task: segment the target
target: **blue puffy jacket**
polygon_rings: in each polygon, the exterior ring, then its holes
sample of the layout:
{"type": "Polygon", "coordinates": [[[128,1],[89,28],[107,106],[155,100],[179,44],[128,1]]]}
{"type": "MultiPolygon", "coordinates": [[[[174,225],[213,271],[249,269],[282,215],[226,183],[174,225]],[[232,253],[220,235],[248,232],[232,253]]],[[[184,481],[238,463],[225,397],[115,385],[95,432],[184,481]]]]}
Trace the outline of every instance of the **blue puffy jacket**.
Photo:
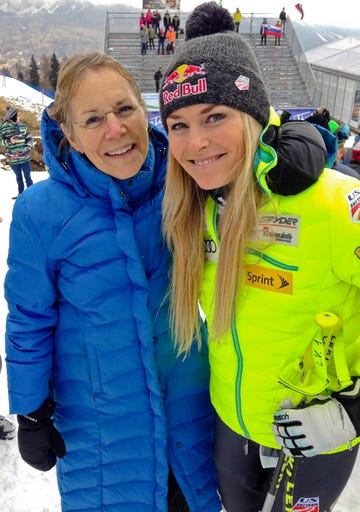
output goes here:
{"type": "Polygon", "coordinates": [[[212,417],[208,393],[208,354],[195,350],[185,362],[176,357],[169,334],[167,308],[164,298],[168,282],[169,258],[161,234],[161,208],[166,162],[167,140],[165,135],[154,127],[150,128],[149,153],[140,172],[129,180],[118,180],[98,170],[76,151],[58,151],[61,134],[57,124],[44,112],[42,122],[42,138],[50,177],[28,189],[15,203],[10,235],[9,266],[5,286],[9,310],[6,336],[9,400],[11,413],[24,414],[36,410],[51,393],[55,401],[55,424],[65,440],[67,454],[56,463],[63,512],[150,512],[167,510],[167,478],[170,465],[186,497],[191,511],[217,512],[221,509],[216,494],[215,475],[211,459],[212,417]]]}

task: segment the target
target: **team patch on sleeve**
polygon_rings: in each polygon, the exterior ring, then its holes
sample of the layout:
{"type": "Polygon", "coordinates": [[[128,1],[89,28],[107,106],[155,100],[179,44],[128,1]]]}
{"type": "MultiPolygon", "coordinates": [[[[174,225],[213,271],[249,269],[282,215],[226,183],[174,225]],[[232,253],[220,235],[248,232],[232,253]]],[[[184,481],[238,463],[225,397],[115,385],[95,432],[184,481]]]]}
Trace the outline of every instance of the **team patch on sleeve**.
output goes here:
{"type": "Polygon", "coordinates": [[[355,222],[360,223],[360,188],[355,188],[345,196],[349,207],[350,218],[352,222],[355,222]]]}

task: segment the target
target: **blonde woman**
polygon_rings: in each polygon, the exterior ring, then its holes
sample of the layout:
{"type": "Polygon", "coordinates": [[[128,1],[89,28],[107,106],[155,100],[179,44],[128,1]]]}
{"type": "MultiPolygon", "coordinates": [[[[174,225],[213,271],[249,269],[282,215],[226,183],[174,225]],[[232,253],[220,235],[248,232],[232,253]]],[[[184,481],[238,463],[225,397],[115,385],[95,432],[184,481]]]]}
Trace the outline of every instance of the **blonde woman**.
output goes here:
{"type": "Polygon", "coordinates": [[[255,56],[245,41],[235,32],[230,13],[213,2],[197,6],[187,21],[185,42],[166,69],[160,92],[160,107],[163,124],[168,132],[170,152],[164,202],[164,232],[174,256],[171,289],[172,325],[179,352],[186,355],[193,345],[194,333],[199,340],[198,300],[206,317],[209,334],[209,351],[211,371],[210,394],[216,412],[214,456],[221,499],[226,512],[258,512],[262,507],[280,451],[285,454],[287,467],[273,510],[311,509],[323,512],[331,510],[350,476],[358,449],[360,426],[360,247],[360,182],[325,168],[326,151],[319,132],[306,122],[288,122],[284,124],[271,106],[255,56]]]}

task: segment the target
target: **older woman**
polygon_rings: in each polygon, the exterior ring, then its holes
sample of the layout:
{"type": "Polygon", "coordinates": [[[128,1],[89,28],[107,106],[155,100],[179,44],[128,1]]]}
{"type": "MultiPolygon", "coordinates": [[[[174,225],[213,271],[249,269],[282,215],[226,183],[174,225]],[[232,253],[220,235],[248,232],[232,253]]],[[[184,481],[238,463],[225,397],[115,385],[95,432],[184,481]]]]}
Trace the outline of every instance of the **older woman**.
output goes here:
{"type": "Polygon", "coordinates": [[[50,178],[32,187],[16,201],[10,235],[9,266],[5,287],[9,310],[6,337],[10,412],[18,414],[20,455],[33,467],[46,471],[56,464],[63,511],[142,512],[188,510],[218,512],[220,507],[216,494],[215,478],[211,460],[212,416],[209,402],[207,355],[195,351],[187,362],[177,358],[169,332],[166,294],[168,283],[169,257],[161,236],[161,210],[167,151],[167,137],[154,127],[149,126],[143,100],[134,79],[118,62],[107,56],[95,53],[74,56],[63,64],[59,74],[55,101],[43,114],[41,129],[50,178]]]}

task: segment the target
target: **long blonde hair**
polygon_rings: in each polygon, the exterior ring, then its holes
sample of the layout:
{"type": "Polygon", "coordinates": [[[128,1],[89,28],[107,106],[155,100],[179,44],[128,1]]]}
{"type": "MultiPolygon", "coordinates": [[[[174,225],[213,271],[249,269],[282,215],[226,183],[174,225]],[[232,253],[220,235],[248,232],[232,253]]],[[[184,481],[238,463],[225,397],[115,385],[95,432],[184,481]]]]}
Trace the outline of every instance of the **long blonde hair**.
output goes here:
{"type": "MultiPolygon", "coordinates": [[[[204,264],[204,254],[203,235],[205,202],[208,193],[201,189],[179,164],[170,153],[168,163],[165,194],[163,204],[163,228],[165,237],[173,256],[173,263],[170,288],[171,300],[171,323],[174,337],[180,353],[188,353],[195,336],[199,345],[201,343],[199,311],[198,307],[199,293],[204,264]]],[[[245,153],[238,167],[236,176],[226,200],[225,208],[220,220],[219,233],[221,248],[217,269],[214,302],[214,317],[212,325],[208,327],[212,338],[218,338],[229,329],[238,294],[246,241],[253,232],[257,221],[257,212],[264,196],[254,177],[254,157],[258,144],[261,129],[261,125],[247,114],[242,113],[245,149],[245,153]]]]}

